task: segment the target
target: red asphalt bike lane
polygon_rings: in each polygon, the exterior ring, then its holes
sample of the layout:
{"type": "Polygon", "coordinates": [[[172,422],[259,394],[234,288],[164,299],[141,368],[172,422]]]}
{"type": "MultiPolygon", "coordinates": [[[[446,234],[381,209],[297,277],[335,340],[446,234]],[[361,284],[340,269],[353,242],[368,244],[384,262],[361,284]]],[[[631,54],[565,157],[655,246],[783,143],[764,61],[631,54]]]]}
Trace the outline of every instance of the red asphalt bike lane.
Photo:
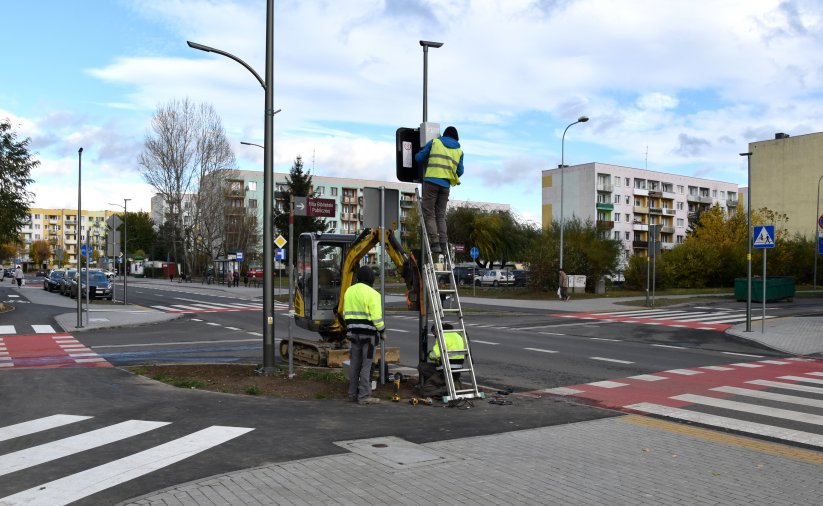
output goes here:
{"type": "Polygon", "coordinates": [[[802,374],[817,373],[807,377],[823,381],[823,360],[795,357],[794,358],[749,362],[671,370],[623,378],[521,393],[529,397],[571,400],[590,405],[632,413],[647,413],[626,407],[641,403],[652,403],[676,408],[688,406],[694,403],[671,398],[685,394],[697,394],[718,398],[734,397],[734,394],[713,391],[712,388],[727,386],[746,388],[752,390],[764,390],[771,387],[749,382],[758,380],[775,381],[785,383],[797,383],[802,374]]]}
{"type": "Polygon", "coordinates": [[[675,327],[718,331],[722,332],[734,326],[734,324],[701,322],[698,321],[690,322],[676,320],[635,317],[609,314],[587,313],[564,313],[560,314],[550,314],[550,316],[568,318],[573,318],[594,320],[598,320],[621,323],[632,323],[669,326],[675,327]]]}
{"type": "Polygon", "coordinates": [[[0,370],[11,368],[17,369],[24,368],[53,368],[76,367],[113,367],[111,364],[67,333],[51,334],[43,334],[0,336],[0,370]]]}

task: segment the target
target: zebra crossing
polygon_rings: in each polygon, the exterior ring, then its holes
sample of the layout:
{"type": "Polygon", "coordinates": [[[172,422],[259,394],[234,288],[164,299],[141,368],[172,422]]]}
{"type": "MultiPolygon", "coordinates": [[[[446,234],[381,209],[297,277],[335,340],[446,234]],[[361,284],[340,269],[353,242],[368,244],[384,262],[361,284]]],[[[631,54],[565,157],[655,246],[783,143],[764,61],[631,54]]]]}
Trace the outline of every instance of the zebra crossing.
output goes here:
{"type": "MultiPolygon", "coordinates": [[[[598,313],[563,313],[550,315],[556,317],[595,320],[610,323],[633,323],[705,330],[724,331],[736,324],[745,322],[747,317],[745,310],[718,308],[694,308],[698,310],[686,310],[662,309],[649,309],[618,311],[598,313]]],[[[752,322],[760,321],[762,315],[752,313],[752,322]]],[[[776,315],[766,315],[766,319],[776,318],[776,315]]]]}
{"type": "MultiPolygon", "coordinates": [[[[170,313],[207,313],[222,312],[245,311],[258,311],[262,310],[262,302],[219,302],[207,301],[187,300],[185,304],[152,305],[151,308],[170,313]]],[[[289,305],[275,301],[274,310],[287,310],[289,305]]]]}
{"type": "Polygon", "coordinates": [[[696,423],[755,436],[771,438],[823,449],[823,360],[796,357],[778,360],[766,360],[671,370],[619,379],[593,382],[579,385],[544,389],[523,394],[532,397],[560,398],[635,414],[648,414],[690,423],[696,423]]]}
{"type": "Polygon", "coordinates": [[[112,365],[95,352],[78,341],[72,335],[65,333],[56,333],[51,325],[33,325],[25,325],[25,333],[30,327],[33,333],[18,334],[16,326],[12,325],[0,325],[0,369],[23,368],[99,367],[112,367],[112,365]]]}
{"type": "MultiPolygon", "coordinates": [[[[59,505],[68,504],[166,467],[225,443],[250,432],[253,428],[214,425],[167,441],[159,445],[107,462],[101,462],[97,465],[54,480],[21,490],[13,489],[15,482],[1,481],[0,496],[0,505],[59,505]]],[[[165,421],[127,420],[122,422],[96,428],[92,416],[55,414],[46,417],[25,421],[0,428],[0,478],[13,473],[28,472],[35,473],[38,466],[61,459],[65,459],[131,438],[136,438],[172,425],[165,421]],[[14,443],[16,439],[35,434],[51,435],[47,442],[19,449],[19,444],[5,446],[6,441],[14,443]],[[80,427],[88,426],[88,430],[79,434],[61,438],[59,434],[61,428],[76,425],[80,427]]]]}

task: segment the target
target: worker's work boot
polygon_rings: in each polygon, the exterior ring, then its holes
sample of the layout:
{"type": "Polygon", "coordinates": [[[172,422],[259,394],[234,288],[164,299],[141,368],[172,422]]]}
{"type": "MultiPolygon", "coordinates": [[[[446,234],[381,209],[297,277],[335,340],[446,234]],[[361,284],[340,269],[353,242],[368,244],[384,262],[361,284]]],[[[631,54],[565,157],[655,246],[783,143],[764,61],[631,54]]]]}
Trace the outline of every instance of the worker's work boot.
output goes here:
{"type": "Polygon", "coordinates": [[[432,243],[431,244],[431,250],[432,254],[439,254],[442,252],[441,245],[440,243],[436,242],[432,243]]]}

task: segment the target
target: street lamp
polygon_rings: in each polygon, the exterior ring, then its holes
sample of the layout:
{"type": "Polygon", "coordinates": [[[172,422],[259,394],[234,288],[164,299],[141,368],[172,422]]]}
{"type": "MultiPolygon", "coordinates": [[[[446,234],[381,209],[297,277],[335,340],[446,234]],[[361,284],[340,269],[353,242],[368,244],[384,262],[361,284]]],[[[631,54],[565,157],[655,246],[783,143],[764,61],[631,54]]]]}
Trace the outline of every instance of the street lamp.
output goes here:
{"type": "Polygon", "coordinates": [[[424,60],[423,63],[423,123],[427,122],[427,71],[428,49],[429,47],[438,48],[442,46],[443,42],[437,42],[420,40],[419,42],[423,49],[424,60]]]}
{"type": "Polygon", "coordinates": [[[276,112],[273,107],[274,88],[273,69],[274,45],[274,0],[267,0],[266,23],[266,32],[265,81],[249,65],[239,58],[227,52],[193,42],[187,41],[188,46],[202,51],[211,52],[225,56],[235,61],[251,72],[263,88],[265,93],[264,106],[264,200],[263,251],[264,297],[263,306],[264,328],[263,365],[261,372],[266,373],[274,370],[274,332],[273,297],[273,264],[272,235],[273,231],[272,208],[272,196],[273,176],[272,172],[273,148],[273,117],[276,112]]]}
{"type": "MultiPolygon", "coordinates": [[[[823,181],[823,175],[821,175],[818,181],[817,190],[816,219],[815,232],[812,236],[813,244],[816,238],[818,243],[821,240],[818,232],[819,228],[823,228],[823,224],[818,221],[820,216],[820,193],[821,181],[823,181]]],[[[818,261],[818,253],[816,244],[814,244],[815,259],[813,273],[813,289],[816,290],[817,265],[818,261]]]]}
{"type": "Polygon", "coordinates": [[[124,232],[123,249],[123,257],[122,261],[123,269],[123,304],[127,305],[127,271],[126,273],[128,255],[127,246],[127,202],[132,199],[124,198],[124,205],[120,206],[119,204],[109,203],[111,205],[118,207],[122,207],[124,210],[124,223],[123,228],[124,232]]]}
{"type": "MultiPolygon", "coordinates": [[[[79,277],[81,272],[80,256],[80,232],[81,202],[81,185],[82,163],[82,156],[83,148],[81,147],[78,151],[78,209],[76,227],[76,250],[77,268],[76,275],[78,278],[78,287],[82,286],[81,285],[79,277]]],[[[82,328],[82,298],[79,294],[79,290],[78,289],[77,322],[76,328],[82,328]]]]}
{"type": "Polygon", "coordinates": [[[588,116],[580,116],[576,121],[568,125],[564,130],[561,140],[561,162],[560,166],[561,174],[560,216],[561,225],[560,234],[560,243],[559,266],[562,271],[564,265],[563,261],[564,245],[564,171],[565,167],[564,160],[564,145],[566,133],[571,126],[589,121],[588,116]]]}
{"type": "MultiPolygon", "coordinates": [[[[746,318],[746,332],[751,332],[752,275],[752,241],[751,236],[752,232],[751,213],[751,160],[752,152],[747,152],[738,154],[747,157],[747,247],[747,295],[746,318]]],[[[763,282],[765,285],[765,278],[763,282]]]]}

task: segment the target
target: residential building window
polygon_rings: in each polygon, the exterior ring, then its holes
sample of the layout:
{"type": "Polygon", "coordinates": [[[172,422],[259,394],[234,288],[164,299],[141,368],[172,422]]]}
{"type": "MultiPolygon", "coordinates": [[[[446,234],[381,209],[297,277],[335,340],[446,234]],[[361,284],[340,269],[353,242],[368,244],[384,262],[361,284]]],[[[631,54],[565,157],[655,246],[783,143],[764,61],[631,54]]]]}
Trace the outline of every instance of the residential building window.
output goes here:
{"type": "Polygon", "coordinates": [[[614,231],[614,240],[620,240],[620,232],[618,231],[614,231]]]}
{"type": "Polygon", "coordinates": [[[331,190],[331,196],[337,196],[338,194],[338,188],[336,187],[332,187],[331,190]]]}
{"type": "Polygon", "coordinates": [[[628,232],[624,232],[625,235],[624,236],[626,241],[630,240],[631,238],[630,232],[626,231],[628,232]]]}
{"type": "Polygon", "coordinates": [[[631,186],[630,183],[630,178],[626,177],[625,180],[625,185],[626,187],[630,187],[631,186]]]}
{"type": "Polygon", "coordinates": [[[677,202],[677,210],[683,210],[683,202],[677,202]]]}
{"type": "Polygon", "coordinates": [[[625,220],[627,223],[631,221],[631,214],[627,214],[629,213],[625,214],[625,220]]]}
{"type": "Polygon", "coordinates": [[[621,186],[621,178],[619,177],[615,177],[615,186],[621,186]]]}
{"type": "Polygon", "coordinates": [[[641,200],[639,199],[635,199],[634,204],[635,207],[641,207],[641,200]]]}
{"type": "Polygon", "coordinates": [[[613,203],[618,204],[620,203],[621,199],[620,200],[620,195],[615,194],[613,197],[613,203]]]}
{"type": "Polygon", "coordinates": [[[325,194],[325,187],[323,186],[318,186],[316,190],[317,195],[322,196],[326,195],[325,194]]]}
{"type": "Polygon", "coordinates": [[[620,222],[620,217],[621,217],[620,213],[615,213],[615,222],[620,222]]]}
{"type": "Polygon", "coordinates": [[[684,239],[684,236],[682,235],[678,235],[677,234],[676,239],[677,244],[679,244],[683,243],[684,239]]]}
{"type": "Polygon", "coordinates": [[[712,197],[717,198],[717,190],[712,190],[712,197]]]}
{"type": "Polygon", "coordinates": [[[677,185],[677,191],[679,194],[683,194],[684,192],[684,186],[682,185],[677,185]]]}
{"type": "Polygon", "coordinates": [[[34,219],[40,219],[40,215],[41,214],[37,213],[34,215],[34,219]]]}
{"type": "Polygon", "coordinates": [[[255,199],[249,199],[249,203],[248,207],[251,208],[257,208],[257,200],[255,199]]]}
{"type": "Polygon", "coordinates": [[[247,183],[247,187],[249,191],[256,191],[256,181],[248,181],[247,183]]]}
{"type": "Polygon", "coordinates": [[[630,196],[627,195],[626,197],[625,195],[625,200],[624,202],[627,206],[630,202],[630,196]]]}
{"type": "Polygon", "coordinates": [[[684,225],[684,219],[680,218],[679,217],[676,221],[676,226],[682,228],[684,225]]]}

